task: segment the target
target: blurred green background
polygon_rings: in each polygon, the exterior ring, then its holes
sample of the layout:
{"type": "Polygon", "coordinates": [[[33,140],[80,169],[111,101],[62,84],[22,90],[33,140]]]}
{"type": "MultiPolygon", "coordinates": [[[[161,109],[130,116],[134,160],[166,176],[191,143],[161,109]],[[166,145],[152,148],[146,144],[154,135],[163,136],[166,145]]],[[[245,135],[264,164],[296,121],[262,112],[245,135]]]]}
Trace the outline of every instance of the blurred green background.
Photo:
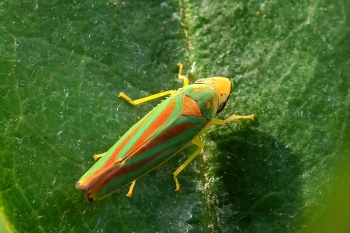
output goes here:
{"type": "Polygon", "coordinates": [[[155,1],[148,1],[27,1],[3,1],[0,8],[0,124],[2,135],[0,142],[0,212],[4,225],[0,225],[1,233],[6,228],[11,232],[280,232],[350,232],[350,185],[350,2],[345,0],[275,1],[155,1]],[[243,115],[256,114],[255,122],[241,121],[221,126],[213,126],[202,137],[206,145],[202,153],[179,176],[181,190],[175,194],[172,172],[183,163],[195,148],[191,145],[164,165],[139,180],[130,199],[125,197],[128,187],[121,188],[118,192],[97,203],[89,204],[74,187],[75,183],[94,163],[92,155],[105,152],[135,123],[162,100],[157,100],[134,107],[117,98],[119,92],[123,91],[135,99],[167,90],[182,87],[177,78],[179,60],[185,65],[184,73],[193,81],[199,78],[214,76],[228,77],[233,81],[234,87],[229,104],[218,117],[223,119],[234,113],[243,115]]]}

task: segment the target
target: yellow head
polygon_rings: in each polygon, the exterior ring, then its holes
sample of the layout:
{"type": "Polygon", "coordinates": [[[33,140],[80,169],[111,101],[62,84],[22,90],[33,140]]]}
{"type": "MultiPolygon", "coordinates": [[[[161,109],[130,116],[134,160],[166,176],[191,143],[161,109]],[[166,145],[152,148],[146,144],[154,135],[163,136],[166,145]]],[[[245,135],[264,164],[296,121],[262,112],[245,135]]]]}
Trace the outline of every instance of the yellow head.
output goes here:
{"type": "Polygon", "coordinates": [[[216,114],[217,113],[221,112],[224,108],[229,97],[231,92],[231,82],[228,78],[220,77],[213,77],[209,78],[206,78],[197,80],[195,83],[198,84],[205,84],[211,86],[216,92],[219,98],[217,110],[216,114]]]}

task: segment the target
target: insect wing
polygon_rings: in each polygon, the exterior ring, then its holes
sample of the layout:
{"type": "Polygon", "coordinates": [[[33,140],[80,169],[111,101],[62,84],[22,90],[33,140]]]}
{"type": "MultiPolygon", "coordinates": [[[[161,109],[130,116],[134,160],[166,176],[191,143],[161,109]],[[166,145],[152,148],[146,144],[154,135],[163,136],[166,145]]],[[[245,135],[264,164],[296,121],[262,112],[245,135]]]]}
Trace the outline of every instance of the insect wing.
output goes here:
{"type": "Polygon", "coordinates": [[[85,192],[86,196],[89,201],[96,201],[110,194],[119,188],[131,182],[139,177],[156,168],[170,158],[189,143],[204,127],[208,121],[204,117],[190,116],[181,116],[184,96],[183,91],[172,96],[165,100],[137,123],[129,130],[125,134],[77,183],[76,187],[85,192]]]}

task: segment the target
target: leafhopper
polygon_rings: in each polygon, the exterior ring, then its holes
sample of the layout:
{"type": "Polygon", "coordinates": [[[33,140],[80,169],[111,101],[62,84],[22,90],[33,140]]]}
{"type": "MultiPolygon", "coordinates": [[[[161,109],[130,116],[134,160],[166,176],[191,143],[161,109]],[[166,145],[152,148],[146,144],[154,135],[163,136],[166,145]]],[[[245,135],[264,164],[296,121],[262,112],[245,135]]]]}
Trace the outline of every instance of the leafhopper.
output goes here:
{"type": "Polygon", "coordinates": [[[180,186],[177,177],[180,173],[196,156],[202,149],[204,145],[198,136],[210,126],[214,124],[224,125],[229,122],[240,119],[249,119],[254,120],[254,115],[243,116],[233,115],[224,120],[214,118],[215,115],[223,110],[230,95],[231,91],[231,82],[228,78],[220,77],[216,77],[200,79],[193,84],[189,85],[188,78],[182,74],[183,65],[179,63],[179,71],[178,78],[183,81],[183,88],[163,92],[140,99],[133,100],[122,92],[118,96],[133,105],[137,105],[157,98],[169,95],[169,97],[151,111],[132,127],[105,153],[94,156],[95,159],[99,159],[80,179],[76,184],[76,188],[84,192],[88,201],[92,202],[97,201],[107,196],[116,191],[121,187],[131,183],[127,196],[130,198],[137,179],[158,167],[171,158],[188,144],[192,143],[198,146],[196,151],[172,174],[175,181],[175,191],[180,191],[180,186]]]}

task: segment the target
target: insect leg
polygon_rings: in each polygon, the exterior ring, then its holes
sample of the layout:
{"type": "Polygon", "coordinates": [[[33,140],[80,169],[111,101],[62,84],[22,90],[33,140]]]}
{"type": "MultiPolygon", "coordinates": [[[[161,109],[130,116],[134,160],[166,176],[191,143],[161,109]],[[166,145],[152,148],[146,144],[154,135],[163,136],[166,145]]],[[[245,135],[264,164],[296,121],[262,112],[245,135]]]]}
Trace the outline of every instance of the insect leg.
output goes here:
{"type": "Polygon", "coordinates": [[[100,154],[94,155],[93,157],[95,161],[104,156],[105,154],[106,153],[102,153],[100,154]]]}
{"type": "Polygon", "coordinates": [[[191,142],[199,147],[197,149],[178,169],[173,173],[173,174],[176,186],[175,192],[180,190],[180,186],[177,177],[182,170],[191,162],[202,149],[204,146],[203,142],[200,140],[198,136],[196,136],[191,142]]]}
{"type": "Polygon", "coordinates": [[[180,80],[183,80],[183,85],[184,87],[188,85],[189,83],[189,81],[187,77],[181,74],[182,73],[183,65],[182,63],[178,63],[177,65],[179,66],[179,70],[178,77],[180,80]]]}
{"type": "Polygon", "coordinates": [[[131,184],[131,185],[127,194],[125,195],[130,198],[132,196],[132,192],[134,188],[136,181],[135,179],[131,184]]]}
{"type": "MultiPolygon", "coordinates": [[[[133,105],[137,105],[145,102],[168,95],[172,95],[176,93],[178,91],[172,90],[168,90],[170,91],[167,91],[159,93],[142,98],[135,100],[133,100],[128,96],[124,93],[122,91],[118,96],[119,98],[123,98],[125,100],[129,103],[133,105]]],[[[183,80],[183,86],[187,86],[189,83],[189,81],[187,77],[181,74],[182,73],[183,65],[184,64],[178,63],[179,69],[178,78],[181,80],[183,80]]]]}
{"type": "Polygon", "coordinates": [[[137,105],[142,103],[148,101],[158,98],[168,95],[171,95],[177,92],[173,90],[168,90],[170,91],[167,91],[159,93],[142,98],[141,99],[133,100],[125,94],[122,92],[117,96],[120,98],[122,98],[128,102],[133,105],[137,105]]]}
{"type": "Polygon", "coordinates": [[[228,122],[240,119],[249,119],[254,120],[254,115],[252,114],[253,115],[243,116],[237,115],[233,115],[228,118],[224,120],[218,119],[213,119],[211,120],[211,124],[218,124],[222,125],[228,123],[228,122]]]}

